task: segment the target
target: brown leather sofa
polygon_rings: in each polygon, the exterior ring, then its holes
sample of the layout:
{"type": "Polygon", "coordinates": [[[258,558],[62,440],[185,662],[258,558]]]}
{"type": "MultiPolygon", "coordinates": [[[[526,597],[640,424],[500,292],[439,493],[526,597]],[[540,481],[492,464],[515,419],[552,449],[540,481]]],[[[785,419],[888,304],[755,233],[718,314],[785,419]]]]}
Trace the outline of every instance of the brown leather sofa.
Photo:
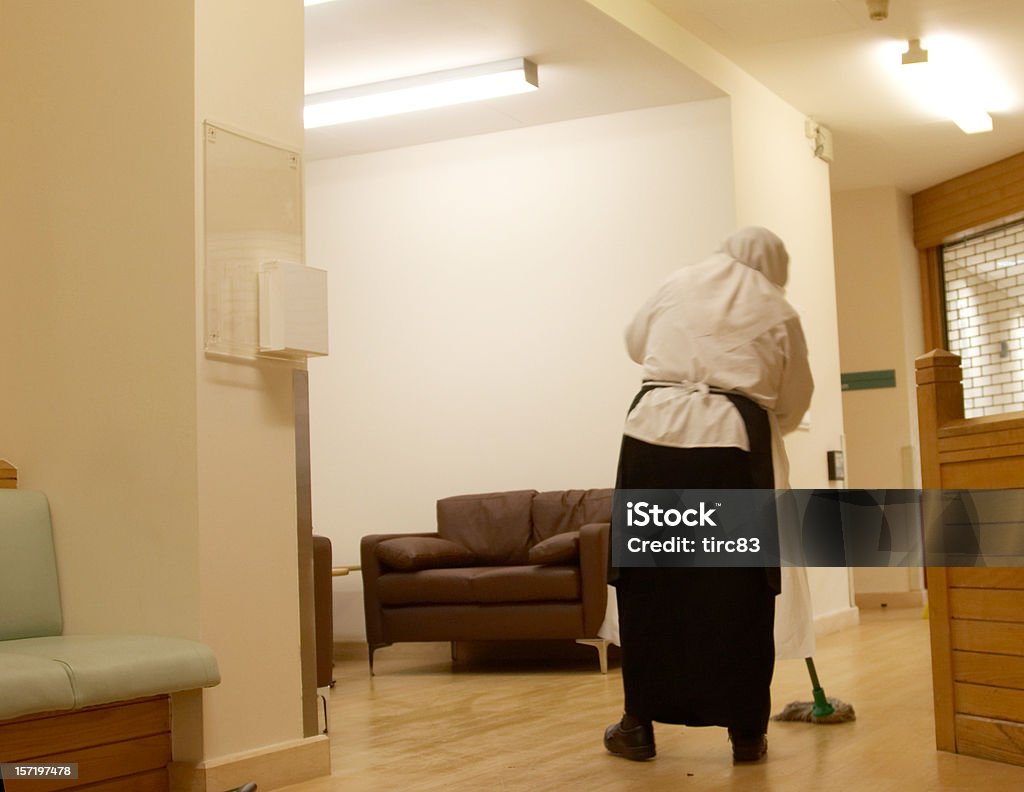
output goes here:
{"type": "Polygon", "coordinates": [[[493,640],[574,639],[597,646],[603,672],[607,669],[606,646],[596,634],[605,616],[608,542],[612,489],[538,492],[527,490],[448,497],[437,502],[437,532],[427,533],[365,535],[360,546],[366,628],[371,675],[375,650],[402,641],[450,641],[472,641],[493,640]]]}
{"type": "Polygon", "coordinates": [[[314,614],[315,630],[316,684],[318,688],[327,686],[334,687],[333,668],[333,611],[332,544],[328,536],[312,535],[313,559],[314,614]]]}

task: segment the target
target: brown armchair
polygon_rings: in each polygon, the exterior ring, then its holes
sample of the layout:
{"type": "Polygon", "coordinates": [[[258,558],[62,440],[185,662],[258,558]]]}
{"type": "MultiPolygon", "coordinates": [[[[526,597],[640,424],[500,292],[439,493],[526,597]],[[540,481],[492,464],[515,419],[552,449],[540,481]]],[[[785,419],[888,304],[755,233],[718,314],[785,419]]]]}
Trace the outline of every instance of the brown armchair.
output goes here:
{"type": "Polygon", "coordinates": [[[367,641],[371,674],[375,650],[402,641],[574,639],[597,647],[603,673],[607,670],[606,643],[596,635],[605,617],[608,544],[612,489],[539,492],[531,490],[458,496],[437,501],[437,532],[369,535],[361,540],[361,560],[367,641]]]}

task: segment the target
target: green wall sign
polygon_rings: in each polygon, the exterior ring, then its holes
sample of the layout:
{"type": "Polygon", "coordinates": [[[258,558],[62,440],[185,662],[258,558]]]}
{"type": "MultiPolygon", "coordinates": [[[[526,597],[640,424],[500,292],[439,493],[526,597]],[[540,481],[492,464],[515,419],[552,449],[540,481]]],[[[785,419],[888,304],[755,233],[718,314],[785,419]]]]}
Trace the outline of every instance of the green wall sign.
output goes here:
{"type": "Polygon", "coordinates": [[[892,388],[896,386],[895,370],[885,370],[841,373],[841,391],[886,388],[892,388]]]}

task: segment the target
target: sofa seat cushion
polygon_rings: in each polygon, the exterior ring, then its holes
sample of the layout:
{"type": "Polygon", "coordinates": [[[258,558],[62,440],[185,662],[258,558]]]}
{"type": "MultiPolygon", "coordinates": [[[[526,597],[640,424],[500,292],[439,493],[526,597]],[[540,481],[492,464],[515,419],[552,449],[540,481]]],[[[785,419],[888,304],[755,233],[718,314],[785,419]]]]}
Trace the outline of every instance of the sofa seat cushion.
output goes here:
{"type": "Polygon", "coordinates": [[[381,575],[378,579],[378,598],[383,605],[475,604],[489,603],[542,601],[570,601],[580,599],[580,585],[578,568],[574,566],[545,566],[523,565],[517,566],[423,570],[409,573],[393,573],[381,575]]]}
{"type": "Polygon", "coordinates": [[[118,635],[100,636],[76,635],[33,638],[0,642],[0,656],[48,660],[63,667],[74,694],[73,708],[77,708],[216,685],[221,680],[213,651],[203,644],[183,639],[153,636],[118,635]]]}
{"type": "Polygon", "coordinates": [[[0,652],[0,720],[6,720],[41,712],[68,710],[74,708],[74,693],[65,667],[58,662],[44,658],[0,652]]]}

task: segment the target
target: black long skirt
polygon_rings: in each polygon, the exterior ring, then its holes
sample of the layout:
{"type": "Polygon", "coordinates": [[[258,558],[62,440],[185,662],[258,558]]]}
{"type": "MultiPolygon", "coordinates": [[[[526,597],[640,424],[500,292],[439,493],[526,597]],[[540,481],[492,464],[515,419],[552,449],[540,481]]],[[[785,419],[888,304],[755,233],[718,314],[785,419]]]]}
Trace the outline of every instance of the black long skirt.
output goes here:
{"type": "MultiPolygon", "coordinates": [[[[696,726],[726,726],[744,733],[765,733],[770,715],[770,685],[775,667],[774,630],[775,596],[779,590],[779,569],[745,568],[619,568],[615,577],[619,615],[625,712],[642,720],[696,726]]],[[[623,437],[616,487],[624,489],[724,489],[769,488],[773,486],[767,415],[751,401],[731,396],[743,416],[752,449],[748,452],[735,448],[672,448],[623,437]]]]}

